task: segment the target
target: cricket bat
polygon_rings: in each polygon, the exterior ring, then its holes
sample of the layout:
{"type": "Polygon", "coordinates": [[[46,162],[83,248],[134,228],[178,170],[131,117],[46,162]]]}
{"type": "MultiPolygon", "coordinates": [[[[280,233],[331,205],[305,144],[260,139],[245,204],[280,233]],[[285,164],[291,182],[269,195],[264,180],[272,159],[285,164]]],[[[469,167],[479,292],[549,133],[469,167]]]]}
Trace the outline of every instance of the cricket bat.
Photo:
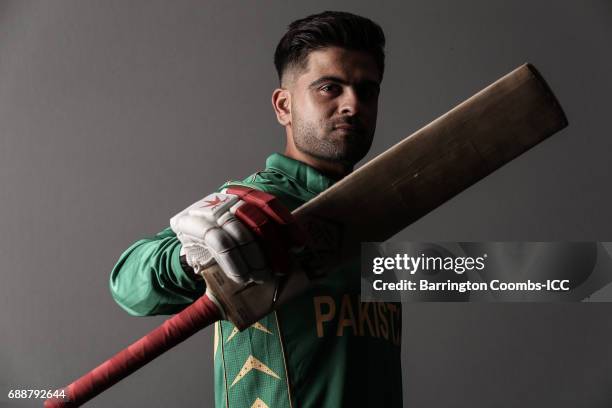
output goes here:
{"type": "Polygon", "coordinates": [[[44,407],[68,407],[79,406],[175,345],[219,319],[230,320],[240,331],[248,327],[307,288],[314,280],[323,278],[336,267],[358,255],[361,242],[386,240],[429,212],[530,148],[566,126],[568,122],[561,107],[543,78],[531,64],[524,64],[392,147],[293,212],[298,222],[306,228],[311,237],[309,250],[295,257],[290,273],[283,279],[245,287],[228,279],[216,264],[202,272],[208,288],[205,295],[180,313],[167,320],[163,325],[62,390],[66,396],[47,400],[44,407]]]}
{"type": "MultiPolygon", "coordinates": [[[[347,260],[359,254],[360,242],[380,242],[386,240],[443,203],[525,151],[567,125],[567,119],[552,92],[536,69],[530,64],[524,64],[370,161],[360,168],[293,212],[298,222],[305,226],[313,240],[311,255],[313,259],[297,264],[285,283],[274,306],[282,305],[308,286],[309,282],[347,260]]],[[[253,286],[244,290],[225,276],[217,265],[204,271],[205,280],[226,316],[238,329],[243,330],[270,312],[275,286],[270,284],[253,286]]]]}

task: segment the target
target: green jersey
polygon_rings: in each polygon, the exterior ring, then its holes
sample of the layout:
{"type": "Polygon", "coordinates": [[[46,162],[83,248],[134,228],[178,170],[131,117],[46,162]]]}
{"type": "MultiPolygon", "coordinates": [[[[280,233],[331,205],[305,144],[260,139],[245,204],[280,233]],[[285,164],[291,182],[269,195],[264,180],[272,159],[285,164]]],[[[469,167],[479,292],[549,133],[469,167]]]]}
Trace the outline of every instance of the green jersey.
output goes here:
{"type": "MultiPolygon", "coordinates": [[[[310,289],[242,332],[227,321],[218,322],[214,329],[215,407],[278,408],[395,407],[402,407],[401,359],[401,307],[398,303],[360,302],[360,271],[357,259],[354,264],[346,266],[315,283],[310,289]]],[[[111,273],[110,284],[113,297],[128,313],[135,315],[171,314],[181,310],[204,293],[204,284],[185,273],[179,260],[180,242],[168,227],[154,237],[137,241],[124,252],[111,273]]],[[[307,165],[279,154],[273,154],[267,159],[266,168],[241,181],[231,181],[222,186],[241,185],[261,190],[277,196],[289,209],[293,210],[332,185],[334,181],[307,165]]]]}

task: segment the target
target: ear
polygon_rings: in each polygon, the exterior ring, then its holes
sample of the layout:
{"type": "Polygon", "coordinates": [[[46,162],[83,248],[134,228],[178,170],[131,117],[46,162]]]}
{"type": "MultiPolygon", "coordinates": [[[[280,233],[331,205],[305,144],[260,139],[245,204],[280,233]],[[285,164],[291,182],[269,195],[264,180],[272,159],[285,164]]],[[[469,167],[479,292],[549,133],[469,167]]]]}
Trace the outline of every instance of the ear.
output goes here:
{"type": "Polygon", "coordinates": [[[271,101],[278,121],[282,126],[286,126],[291,124],[291,94],[287,89],[277,88],[273,92],[271,101]]]}

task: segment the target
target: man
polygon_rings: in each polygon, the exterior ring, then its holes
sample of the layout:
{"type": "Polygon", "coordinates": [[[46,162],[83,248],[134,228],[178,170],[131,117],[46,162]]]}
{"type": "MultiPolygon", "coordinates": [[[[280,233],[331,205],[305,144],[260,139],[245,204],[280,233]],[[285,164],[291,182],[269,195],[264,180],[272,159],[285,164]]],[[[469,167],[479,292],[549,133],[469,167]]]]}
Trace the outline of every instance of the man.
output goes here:
{"type": "MultiPolygon", "coordinates": [[[[113,298],[132,315],[166,314],[178,312],[204,293],[206,285],[197,273],[216,260],[229,278],[247,285],[283,276],[291,252],[302,250],[304,238],[289,212],[315,196],[352,171],[353,167],[369,151],[375,130],[379,91],[384,69],[384,35],[380,27],[366,18],[343,12],[325,12],[293,22],[277,47],[274,60],[281,86],[272,93],[272,104],[278,121],[286,130],[285,155],[273,154],[267,159],[266,168],[241,181],[232,181],[173,217],[170,226],[154,237],[138,241],[124,252],[112,272],[110,282],[113,298]]],[[[216,324],[214,346],[216,407],[320,407],[363,406],[400,407],[402,403],[400,354],[401,310],[397,304],[360,302],[359,266],[355,264],[333,273],[314,284],[312,288],[242,332],[225,320],[216,324]]]]}

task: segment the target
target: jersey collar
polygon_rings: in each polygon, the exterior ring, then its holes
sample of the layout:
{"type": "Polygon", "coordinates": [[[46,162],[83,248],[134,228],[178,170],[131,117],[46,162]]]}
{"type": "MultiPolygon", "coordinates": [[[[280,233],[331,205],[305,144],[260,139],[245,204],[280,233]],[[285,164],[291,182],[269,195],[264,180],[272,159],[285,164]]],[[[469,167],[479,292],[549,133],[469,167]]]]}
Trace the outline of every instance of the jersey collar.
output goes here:
{"type": "Polygon", "coordinates": [[[327,189],[337,181],[324,175],[314,168],[304,163],[286,156],[278,153],[274,153],[267,158],[266,163],[266,168],[273,169],[283,174],[287,177],[291,179],[316,195],[327,189]]]}

